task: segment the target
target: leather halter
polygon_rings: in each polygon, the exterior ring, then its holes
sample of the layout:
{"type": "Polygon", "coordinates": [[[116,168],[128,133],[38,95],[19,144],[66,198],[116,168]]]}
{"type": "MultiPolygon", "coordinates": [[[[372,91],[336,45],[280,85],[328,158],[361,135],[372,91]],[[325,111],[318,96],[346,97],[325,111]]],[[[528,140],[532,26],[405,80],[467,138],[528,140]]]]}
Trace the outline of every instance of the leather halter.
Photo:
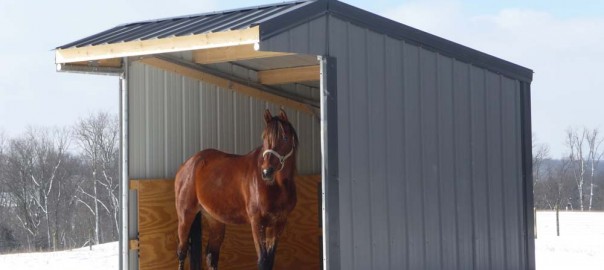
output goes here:
{"type": "Polygon", "coordinates": [[[295,145],[292,145],[292,148],[289,153],[284,156],[281,155],[277,152],[271,149],[268,149],[264,151],[262,155],[263,157],[264,158],[266,154],[271,154],[278,158],[278,159],[281,164],[281,168],[278,170],[280,171],[284,168],[284,164],[287,159],[288,158],[293,154],[295,147],[295,145]]]}

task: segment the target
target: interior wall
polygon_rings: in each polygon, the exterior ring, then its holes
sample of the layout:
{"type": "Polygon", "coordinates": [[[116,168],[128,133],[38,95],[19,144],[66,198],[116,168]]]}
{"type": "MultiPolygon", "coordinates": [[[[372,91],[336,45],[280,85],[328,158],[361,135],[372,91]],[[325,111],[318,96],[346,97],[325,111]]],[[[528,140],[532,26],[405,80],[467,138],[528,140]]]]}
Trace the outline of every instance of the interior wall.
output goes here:
{"type": "MultiPolygon", "coordinates": [[[[246,154],[261,144],[261,133],[264,127],[263,113],[267,107],[273,114],[278,113],[280,106],[227,89],[169,72],[134,61],[129,67],[129,166],[131,179],[160,179],[173,178],[179,166],[189,157],[198,151],[208,148],[214,148],[227,152],[239,154],[246,154]]],[[[284,108],[297,131],[300,142],[297,160],[298,174],[320,174],[320,129],[318,117],[288,108],[284,108]]],[[[300,85],[289,85],[284,87],[301,95],[318,99],[319,90],[300,85]]],[[[228,63],[221,71],[228,71],[237,76],[246,78],[249,71],[232,66],[229,70],[228,63]]]]}

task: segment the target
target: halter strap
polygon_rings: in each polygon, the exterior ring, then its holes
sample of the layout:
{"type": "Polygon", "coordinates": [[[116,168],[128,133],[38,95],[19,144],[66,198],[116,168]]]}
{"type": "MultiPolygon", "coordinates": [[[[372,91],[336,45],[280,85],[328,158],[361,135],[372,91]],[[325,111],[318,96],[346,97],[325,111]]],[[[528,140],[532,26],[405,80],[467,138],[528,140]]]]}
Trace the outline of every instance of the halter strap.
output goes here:
{"type": "Polygon", "coordinates": [[[289,153],[284,156],[282,156],[277,152],[271,149],[268,149],[264,151],[262,155],[263,157],[263,159],[266,154],[271,154],[278,158],[281,164],[281,168],[278,170],[280,171],[284,168],[284,164],[287,159],[288,158],[293,154],[295,146],[292,146],[292,148],[289,153]]]}

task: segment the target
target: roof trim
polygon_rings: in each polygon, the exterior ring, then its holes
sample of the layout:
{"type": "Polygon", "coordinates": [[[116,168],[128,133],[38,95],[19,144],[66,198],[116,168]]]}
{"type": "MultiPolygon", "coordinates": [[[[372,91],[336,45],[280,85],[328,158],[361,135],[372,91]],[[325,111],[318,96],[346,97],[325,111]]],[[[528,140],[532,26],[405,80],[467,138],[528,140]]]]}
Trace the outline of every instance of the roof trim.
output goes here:
{"type": "Polygon", "coordinates": [[[77,48],[59,49],[55,50],[55,60],[56,64],[96,60],[125,57],[165,53],[212,48],[248,44],[253,44],[259,41],[259,27],[255,26],[247,29],[202,34],[186,36],[146,40],[138,40],[120,43],[81,47],[77,48]]]}
{"type": "Polygon", "coordinates": [[[485,68],[512,78],[531,83],[533,75],[533,70],[524,67],[476,50],[428,33],[380,16],[350,5],[337,1],[328,1],[328,8],[330,13],[336,16],[383,34],[412,43],[419,45],[424,48],[433,50],[437,52],[474,65],[485,68]]]}

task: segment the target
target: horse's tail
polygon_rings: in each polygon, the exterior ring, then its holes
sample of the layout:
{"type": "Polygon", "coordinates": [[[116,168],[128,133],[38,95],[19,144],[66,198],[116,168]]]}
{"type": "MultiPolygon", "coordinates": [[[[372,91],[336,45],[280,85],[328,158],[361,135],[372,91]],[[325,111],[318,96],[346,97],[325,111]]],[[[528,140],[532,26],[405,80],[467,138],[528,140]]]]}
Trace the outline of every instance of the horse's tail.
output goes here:
{"type": "Polygon", "coordinates": [[[201,216],[201,212],[196,214],[196,216],[193,222],[189,233],[190,249],[190,270],[202,270],[201,264],[202,240],[202,229],[201,216]]]}

